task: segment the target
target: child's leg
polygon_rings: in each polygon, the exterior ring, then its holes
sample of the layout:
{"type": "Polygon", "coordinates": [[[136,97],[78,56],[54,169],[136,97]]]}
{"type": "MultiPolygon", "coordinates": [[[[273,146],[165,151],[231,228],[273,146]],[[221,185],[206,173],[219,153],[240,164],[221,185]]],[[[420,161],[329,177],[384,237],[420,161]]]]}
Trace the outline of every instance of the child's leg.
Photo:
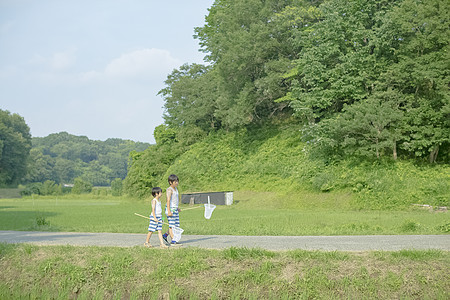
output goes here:
{"type": "Polygon", "coordinates": [[[160,229],[158,232],[159,242],[160,240],[160,245],[165,245],[162,237],[162,232],[160,229]]]}
{"type": "Polygon", "coordinates": [[[146,239],[145,245],[148,246],[149,241],[153,232],[157,230],[158,223],[151,219],[149,223],[148,232],[146,239]]]}
{"type": "Polygon", "coordinates": [[[177,211],[175,214],[174,212],[174,217],[172,221],[171,236],[172,239],[171,244],[176,243],[178,244],[178,241],[176,240],[174,240],[173,228],[176,227],[180,227],[179,213],[177,211]]]}
{"type": "Polygon", "coordinates": [[[172,216],[168,216],[169,228],[169,234],[172,240],[173,240],[173,232],[172,228],[178,226],[179,228],[179,215],[177,211],[172,211],[172,216]]]}
{"type": "Polygon", "coordinates": [[[153,232],[149,231],[146,238],[146,242],[144,243],[149,243],[150,238],[151,238],[152,233],[153,232]]]}

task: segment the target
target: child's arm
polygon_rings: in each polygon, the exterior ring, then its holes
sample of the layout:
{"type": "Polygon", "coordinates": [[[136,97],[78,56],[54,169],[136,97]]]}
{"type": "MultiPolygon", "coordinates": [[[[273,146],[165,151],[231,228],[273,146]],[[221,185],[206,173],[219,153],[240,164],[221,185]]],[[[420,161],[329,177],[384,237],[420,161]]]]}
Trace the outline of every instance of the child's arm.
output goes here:
{"type": "Polygon", "coordinates": [[[172,216],[173,215],[170,208],[170,200],[172,195],[172,191],[169,187],[166,192],[167,204],[167,208],[168,216],[172,216]]]}
{"type": "Polygon", "coordinates": [[[152,215],[154,219],[155,222],[159,222],[158,221],[156,217],[155,209],[156,205],[156,201],[154,198],[152,201],[152,215]]]}

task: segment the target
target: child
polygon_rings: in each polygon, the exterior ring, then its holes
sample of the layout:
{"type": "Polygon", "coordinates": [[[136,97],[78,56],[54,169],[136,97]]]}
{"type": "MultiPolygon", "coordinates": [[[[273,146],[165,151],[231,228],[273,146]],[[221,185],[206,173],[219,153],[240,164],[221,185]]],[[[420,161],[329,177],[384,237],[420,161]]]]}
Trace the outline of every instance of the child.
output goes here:
{"type": "Polygon", "coordinates": [[[168,236],[170,233],[171,241],[170,246],[181,246],[181,244],[173,239],[173,232],[172,227],[180,227],[180,223],[179,216],[180,209],[178,208],[179,202],[179,197],[177,187],[179,183],[179,180],[177,176],[172,173],[168,178],[169,187],[166,192],[167,200],[166,208],[165,209],[165,213],[168,219],[169,223],[169,230],[163,235],[163,239],[168,243],[168,236]]]}
{"type": "Polygon", "coordinates": [[[148,229],[148,233],[146,238],[146,242],[144,244],[145,247],[150,248],[152,247],[149,242],[151,236],[154,231],[158,230],[158,234],[160,242],[160,248],[169,248],[163,243],[162,232],[162,211],[160,198],[162,195],[162,189],[159,187],[153,187],[152,190],[152,195],[154,198],[151,203],[152,207],[152,212],[150,215],[150,221],[148,229]]]}

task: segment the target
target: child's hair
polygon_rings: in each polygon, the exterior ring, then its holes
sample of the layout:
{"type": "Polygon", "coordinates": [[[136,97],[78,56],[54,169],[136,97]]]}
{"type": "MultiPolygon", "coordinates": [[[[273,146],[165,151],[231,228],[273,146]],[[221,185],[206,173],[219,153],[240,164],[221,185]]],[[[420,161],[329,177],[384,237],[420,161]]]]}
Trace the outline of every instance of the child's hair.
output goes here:
{"type": "Polygon", "coordinates": [[[159,187],[153,187],[152,190],[152,196],[155,197],[156,197],[157,194],[162,193],[162,189],[159,187]]]}
{"type": "Polygon", "coordinates": [[[169,174],[168,181],[169,185],[176,181],[179,181],[179,179],[177,175],[173,174],[171,174],[170,176],[169,174]]]}

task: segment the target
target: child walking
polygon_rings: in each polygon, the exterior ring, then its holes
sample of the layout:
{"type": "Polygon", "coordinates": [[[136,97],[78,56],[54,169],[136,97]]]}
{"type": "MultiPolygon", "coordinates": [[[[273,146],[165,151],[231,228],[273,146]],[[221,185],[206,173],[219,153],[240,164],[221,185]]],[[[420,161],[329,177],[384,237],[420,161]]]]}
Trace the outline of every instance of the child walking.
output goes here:
{"type": "Polygon", "coordinates": [[[160,248],[169,248],[164,243],[162,236],[162,211],[160,198],[162,195],[162,189],[159,187],[153,187],[152,190],[152,195],[154,198],[151,203],[152,208],[152,212],[150,215],[150,224],[149,222],[148,232],[144,246],[149,248],[153,247],[149,243],[152,233],[158,230],[158,234],[160,242],[160,248]]]}
{"type": "Polygon", "coordinates": [[[178,241],[174,240],[173,227],[180,227],[180,222],[179,215],[180,209],[178,208],[179,204],[179,196],[178,192],[177,187],[179,183],[179,178],[175,174],[171,174],[168,178],[169,187],[166,191],[167,202],[165,210],[165,213],[168,219],[169,223],[169,230],[162,236],[164,240],[168,243],[168,234],[171,238],[170,246],[182,246],[178,241]]]}

